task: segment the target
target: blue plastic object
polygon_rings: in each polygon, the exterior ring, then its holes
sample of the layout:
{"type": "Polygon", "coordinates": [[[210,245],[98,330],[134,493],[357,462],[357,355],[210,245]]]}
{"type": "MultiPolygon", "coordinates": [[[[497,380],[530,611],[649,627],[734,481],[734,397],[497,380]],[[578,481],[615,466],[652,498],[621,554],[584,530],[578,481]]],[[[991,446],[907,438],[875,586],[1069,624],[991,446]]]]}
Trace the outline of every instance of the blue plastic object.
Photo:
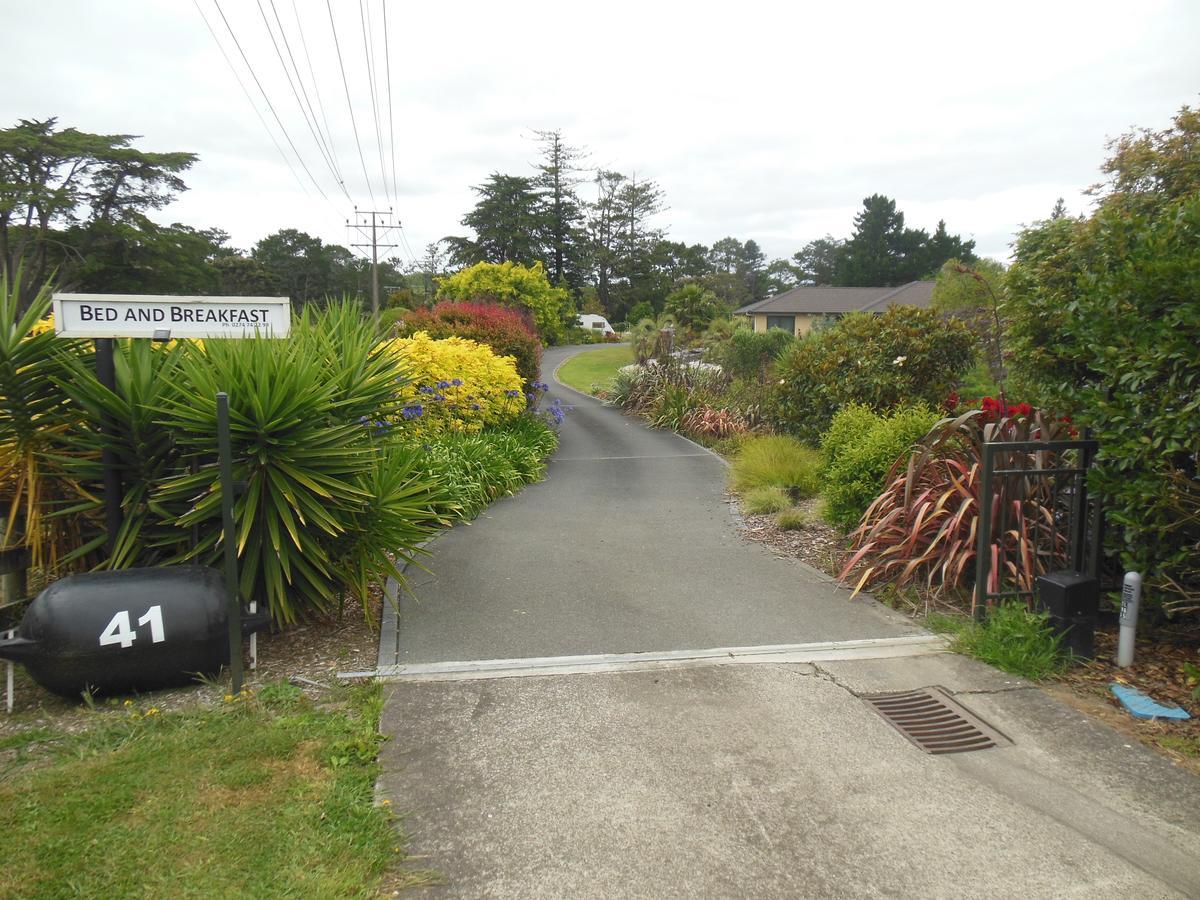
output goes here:
{"type": "Polygon", "coordinates": [[[1111,691],[1133,716],[1143,719],[1169,719],[1184,720],[1192,718],[1188,712],[1177,706],[1164,706],[1133,687],[1113,682],[1110,686],[1111,691]]]}

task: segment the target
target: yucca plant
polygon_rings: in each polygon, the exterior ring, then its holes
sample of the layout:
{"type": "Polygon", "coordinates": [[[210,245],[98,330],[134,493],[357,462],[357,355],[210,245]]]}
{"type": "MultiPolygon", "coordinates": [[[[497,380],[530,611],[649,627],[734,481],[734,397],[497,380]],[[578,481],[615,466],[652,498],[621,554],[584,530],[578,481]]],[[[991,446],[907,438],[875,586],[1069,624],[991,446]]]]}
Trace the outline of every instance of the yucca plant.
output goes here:
{"type": "Polygon", "coordinates": [[[122,486],[122,522],[110,554],[100,560],[97,567],[117,569],[159,564],[183,551],[186,534],[152,510],[151,497],[161,482],[178,474],[181,462],[173,431],[159,420],[161,406],[179,399],[175,371],[183,354],[201,352],[194,344],[183,341],[161,346],[141,339],[114,342],[115,392],[99,382],[90,357],[72,357],[59,387],[83,414],[80,423],[63,437],[61,464],[80,488],[81,501],[63,511],[64,515],[83,516],[85,521],[96,523],[68,559],[80,558],[101,548],[107,537],[100,526],[103,513],[99,487],[103,477],[102,452],[111,450],[119,469],[122,486]],[[106,431],[100,425],[106,421],[112,424],[106,431]]]}
{"type": "MultiPolygon", "coordinates": [[[[1069,427],[1025,407],[1019,413],[994,420],[995,410],[975,410],[939,421],[915,450],[900,457],[889,472],[884,490],[864,514],[858,527],[850,536],[848,555],[839,577],[846,579],[862,565],[854,592],[889,581],[900,587],[921,578],[930,590],[964,586],[973,574],[979,524],[983,442],[1063,439],[1069,427]]],[[[1065,563],[1066,539],[1056,521],[1057,499],[1054,483],[1044,478],[1012,475],[994,478],[992,503],[993,529],[989,592],[998,592],[1001,579],[1009,579],[1019,591],[1032,591],[1035,577],[1065,563]]],[[[1044,467],[1046,450],[1026,455],[1042,454],[1044,467]]],[[[1005,467],[1014,467],[1010,454],[1005,467]]]]}
{"type": "Polygon", "coordinates": [[[341,591],[352,590],[363,602],[369,573],[389,570],[383,547],[409,559],[429,530],[438,488],[419,477],[409,455],[392,459],[391,421],[397,415],[395,391],[407,378],[398,360],[375,343],[373,325],[336,308],[300,318],[289,340],[259,338],[207,342],[203,354],[184,354],[172,375],[174,389],[161,408],[161,422],[174,430],[183,461],[197,463],[200,472],[171,478],[155,493],[154,508],[180,528],[200,527],[199,543],[181,556],[215,563],[220,557],[220,490],[218,481],[215,394],[224,390],[229,396],[235,480],[246,483],[235,504],[241,594],[265,603],[278,624],[292,623],[308,610],[327,611],[339,605],[341,591]]]}
{"type": "Polygon", "coordinates": [[[77,488],[51,455],[54,445],[72,426],[76,415],[59,386],[71,358],[83,352],[81,342],[59,338],[41,323],[51,311],[52,285],[42,285],[26,309],[21,312],[21,271],[0,274],[0,518],[0,550],[28,549],[30,566],[49,574],[79,541],[74,518],[50,516],[54,509],[77,494],[77,488]]]}

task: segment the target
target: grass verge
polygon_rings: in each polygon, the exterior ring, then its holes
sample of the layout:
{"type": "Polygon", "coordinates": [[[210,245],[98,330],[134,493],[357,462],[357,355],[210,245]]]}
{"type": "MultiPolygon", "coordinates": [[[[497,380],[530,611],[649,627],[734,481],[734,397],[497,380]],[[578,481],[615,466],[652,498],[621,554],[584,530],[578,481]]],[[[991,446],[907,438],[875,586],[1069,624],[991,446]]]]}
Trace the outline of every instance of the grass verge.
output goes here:
{"type": "Polygon", "coordinates": [[[1041,680],[1064,672],[1070,660],[1060,649],[1059,640],[1052,632],[1045,614],[1031,613],[1022,603],[1005,603],[995,608],[983,623],[978,623],[964,616],[955,616],[934,612],[925,617],[924,624],[930,631],[952,635],[951,649],[976,658],[1009,673],[1033,680],[1041,680]]]}
{"type": "Polygon", "coordinates": [[[584,351],[568,359],[557,371],[557,377],[559,381],[585,394],[594,394],[594,387],[603,390],[608,387],[619,369],[635,362],[631,345],[624,344],[604,347],[600,349],[584,351]]]}
{"type": "Polygon", "coordinates": [[[37,731],[6,740],[0,763],[0,833],[5,834],[5,871],[0,896],[351,897],[376,895],[386,872],[392,889],[422,878],[402,869],[391,812],[374,802],[382,693],[379,685],[333,688],[331,702],[318,707],[287,683],[276,683],[213,708],[161,714],[153,707],[131,705],[117,721],[99,713],[94,727],[78,735],[37,731]]]}

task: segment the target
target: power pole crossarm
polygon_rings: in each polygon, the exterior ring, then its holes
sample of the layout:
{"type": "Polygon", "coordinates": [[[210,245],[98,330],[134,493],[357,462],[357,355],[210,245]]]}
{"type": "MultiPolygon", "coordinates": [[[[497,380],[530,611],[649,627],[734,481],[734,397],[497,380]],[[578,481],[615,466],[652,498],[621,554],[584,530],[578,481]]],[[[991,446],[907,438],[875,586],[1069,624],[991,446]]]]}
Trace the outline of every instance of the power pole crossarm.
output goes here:
{"type": "Polygon", "coordinates": [[[391,211],[363,211],[355,210],[354,229],[366,240],[369,227],[369,242],[351,244],[352,247],[371,250],[371,294],[372,316],[377,323],[381,307],[379,274],[378,269],[380,248],[395,248],[397,244],[379,242],[381,238],[386,239],[390,233],[399,227],[399,222],[391,222],[392,215],[391,211]]]}

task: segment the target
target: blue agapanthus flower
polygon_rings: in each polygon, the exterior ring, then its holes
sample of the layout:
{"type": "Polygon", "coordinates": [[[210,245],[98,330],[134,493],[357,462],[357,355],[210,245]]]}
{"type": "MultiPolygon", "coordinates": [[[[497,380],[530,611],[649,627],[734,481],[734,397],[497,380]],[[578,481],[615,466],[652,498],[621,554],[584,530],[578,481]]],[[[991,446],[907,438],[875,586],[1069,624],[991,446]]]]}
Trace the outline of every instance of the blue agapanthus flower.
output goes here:
{"type": "Polygon", "coordinates": [[[413,404],[404,407],[401,411],[401,414],[405,420],[410,420],[418,418],[423,414],[423,407],[418,404],[413,404]]]}
{"type": "Polygon", "coordinates": [[[514,389],[505,391],[506,396],[511,397],[517,397],[521,396],[521,391],[514,389]]]}
{"type": "Polygon", "coordinates": [[[461,379],[455,378],[450,382],[450,386],[459,387],[465,383],[461,379]]]}
{"type": "Polygon", "coordinates": [[[436,383],[436,387],[443,390],[451,386],[451,382],[446,380],[442,380],[436,383]]]}
{"type": "Polygon", "coordinates": [[[420,386],[418,389],[419,392],[425,394],[433,394],[435,390],[431,387],[425,386],[420,386]]]}

